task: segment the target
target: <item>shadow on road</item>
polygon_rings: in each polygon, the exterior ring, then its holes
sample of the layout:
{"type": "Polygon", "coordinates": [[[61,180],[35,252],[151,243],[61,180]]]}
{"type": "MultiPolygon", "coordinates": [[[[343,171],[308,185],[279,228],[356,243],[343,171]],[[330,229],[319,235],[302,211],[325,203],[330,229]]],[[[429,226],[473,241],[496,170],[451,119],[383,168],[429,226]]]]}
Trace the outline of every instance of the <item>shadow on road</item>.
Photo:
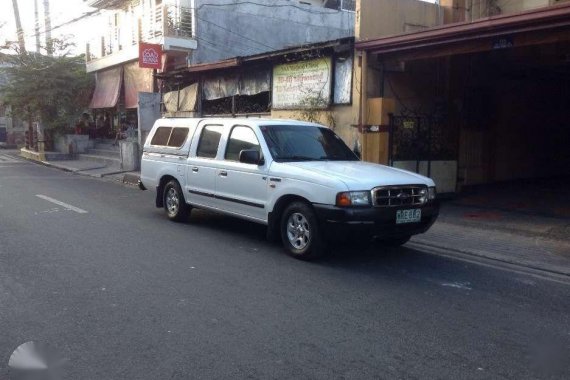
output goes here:
{"type": "MultiPolygon", "coordinates": [[[[328,255],[316,261],[311,262],[310,265],[333,268],[341,268],[347,271],[353,270],[359,272],[381,272],[388,268],[394,270],[406,272],[413,268],[417,269],[421,268],[422,272],[441,271],[443,267],[455,262],[451,259],[428,254],[405,246],[399,247],[388,247],[379,242],[355,241],[344,241],[331,243],[328,255]]],[[[188,227],[207,230],[211,232],[219,232],[230,238],[251,240],[252,244],[259,245],[271,250],[276,254],[285,254],[280,242],[273,243],[266,241],[266,226],[201,210],[193,210],[188,222],[186,223],[188,227]]]]}

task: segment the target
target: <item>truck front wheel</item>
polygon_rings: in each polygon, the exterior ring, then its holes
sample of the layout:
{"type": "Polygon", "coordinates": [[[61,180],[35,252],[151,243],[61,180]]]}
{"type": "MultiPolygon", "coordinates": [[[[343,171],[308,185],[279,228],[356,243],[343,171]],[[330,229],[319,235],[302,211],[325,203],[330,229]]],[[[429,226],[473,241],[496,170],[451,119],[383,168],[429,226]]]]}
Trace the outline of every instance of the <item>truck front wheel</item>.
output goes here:
{"type": "Polygon", "coordinates": [[[304,260],[309,260],[317,258],[323,255],[326,249],[326,244],[321,234],[316,216],[314,212],[310,206],[302,202],[292,202],[285,210],[282,215],[281,222],[281,236],[283,244],[289,255],[296,258],[304,260]]]}

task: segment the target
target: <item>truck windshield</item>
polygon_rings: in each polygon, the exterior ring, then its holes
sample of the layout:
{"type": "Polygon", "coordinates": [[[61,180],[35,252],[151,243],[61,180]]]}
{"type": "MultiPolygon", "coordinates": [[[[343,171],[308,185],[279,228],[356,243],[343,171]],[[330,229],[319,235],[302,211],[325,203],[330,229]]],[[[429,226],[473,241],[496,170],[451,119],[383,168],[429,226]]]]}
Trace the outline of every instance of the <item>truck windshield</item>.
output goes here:
{"type": "Polygon", "coordinates": [[[333,131],[327,128],[302,125],[273,125],[269,126],[261,126],[261,130],[274,160],[278,162],[335,160],[336,161],[357,161],[359,159],[333,131]]]}

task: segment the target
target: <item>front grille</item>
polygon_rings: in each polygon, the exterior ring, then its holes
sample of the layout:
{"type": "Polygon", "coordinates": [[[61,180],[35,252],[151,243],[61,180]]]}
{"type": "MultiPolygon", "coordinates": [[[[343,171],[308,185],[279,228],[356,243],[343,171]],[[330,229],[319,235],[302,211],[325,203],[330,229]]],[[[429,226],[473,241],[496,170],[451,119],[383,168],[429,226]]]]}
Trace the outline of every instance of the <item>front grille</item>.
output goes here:
{"type": "Polygon", "coordinates": [[[428,191],[426,186],[416,185],[411,185],[407,186],[390,186],[374,188],[372,191],[373,206],[380,207],[411,206],[418,205],[422,205],[426,203],[428,198],[428,191]]]}

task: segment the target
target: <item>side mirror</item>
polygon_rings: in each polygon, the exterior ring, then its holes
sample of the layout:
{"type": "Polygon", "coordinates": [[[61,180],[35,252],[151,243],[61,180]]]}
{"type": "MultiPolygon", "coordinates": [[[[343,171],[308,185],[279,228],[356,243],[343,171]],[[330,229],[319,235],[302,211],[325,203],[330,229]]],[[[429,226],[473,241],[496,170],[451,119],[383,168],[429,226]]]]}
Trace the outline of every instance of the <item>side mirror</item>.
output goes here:
{"type": "Polygon", "coordinates": [[[260,151],[253,149],[248,149],[246,150],[241,150],[239,156],[239,162],[249,164],[261,165],[263,164],[263,160],[260,155],[260,151]]]}

